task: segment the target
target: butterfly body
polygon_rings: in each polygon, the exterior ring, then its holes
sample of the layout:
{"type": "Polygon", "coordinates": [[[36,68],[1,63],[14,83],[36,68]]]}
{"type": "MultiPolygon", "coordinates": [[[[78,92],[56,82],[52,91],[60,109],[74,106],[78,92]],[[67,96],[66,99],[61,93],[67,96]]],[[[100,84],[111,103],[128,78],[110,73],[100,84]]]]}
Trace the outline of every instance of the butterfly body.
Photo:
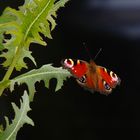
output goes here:
{"type": "Polygon", "coordinates": [[[88,64],[88,62],[81,60],[65,59],[61,61],[64,68],[69,70],[74,77],[75,77],[78,84],[86,89],[90,90],[92,92],[96,91],[101,93],[107,95],[111,93],[113,88],[120,84],[120,78],[113,72],[108,70],[104,67],[96,65],[94,61],[92,59],[88,64]]]}

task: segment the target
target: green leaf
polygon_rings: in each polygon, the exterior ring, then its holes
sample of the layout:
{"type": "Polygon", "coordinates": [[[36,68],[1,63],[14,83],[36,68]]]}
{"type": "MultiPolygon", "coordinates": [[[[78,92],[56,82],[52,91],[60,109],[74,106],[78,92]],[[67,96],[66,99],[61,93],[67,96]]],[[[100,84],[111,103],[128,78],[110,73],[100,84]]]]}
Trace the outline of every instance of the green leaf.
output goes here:
{"type": "Polygon", "coordinates": [[[11,124],[10,125],[7,117],[5,117],[6,121],[6,129],[1,133],[0,134],[0,140],[16,140],[17,133],[19,130],[25,123],[29,124],[33,126],[34,124],[32,120],[27,116],[28,111],[30,111],[31,110],[29,106],[29,97],[26,91],[25,91],[23,96],[22,97],[22,101],[19,103],[21,103],[21,107],[19,108],[14,104],[16,103],[12,103],[13,108],[15,112],[15,117],[11,124]]]}
{"type": "Polygon", "coordinates": [[[4,39],[3,33],[2,35],[0,32],[0,51],[4,49],[4,45],[2,44],[4,39]]]}
{"type": "Polygon", "coordinates": [[[61,7],[64,7],[65,3],[66,3],[70,0],[61,0],[57,2],[56,2],[54,6],[51,8],[47,17],[48,21],[49,20],[51,24],[51,30],[53,30],[57,24],[56,23],[53,17],[57,17],[56,11],[61,7]]]}
{"type": "Polygon", "coordinates": [[[67,70],[63,69],[60,67],[61,68],[56,68],[52,66],[50,65],[52,64],[48,64],[41,67],[42,68],[32,70],[15,78],[11,80],[10,81],[10,90],[12,91],[14,90],[14,86],[17,82],[18,85],[25,83],[27,84],[29,92],[30,100],[31,101],[33,101],[33,99],[35,91],[35,84],[38,80],[39,81],[43,80],[45,83],[45,85],[48,89],[49,87],[49,83],[50,79],[55,78],[57,79],[57,82],[55,91],[59,90],[62,86],[63,85],[63,81],[67,79],[66,78],[71,76],[71,75],[67,70]]]}
{"type": "Polygon", "coordinates": [[[31,55],[31,52],[29,51],[29,47],[31,43],[37,43],[45,46],[47,42],[43,41],[42,36],[39,34],[42,33],[45,37],[52,38],[51,34],[51,30],[55,29],[56,23],[54,17],[56,17],[56,11],[65,4],[68,0],[60,0],[56,3],[55,0],[25,0],[25,1],[24,5],[19,7],[19,10],[17,10],[7,7],[0,18],[0,50],[5,49],[9,51],[1,53],[0,57],[5,57],[6,60],[3,64],[4,67],[8,67],[13,64],[16,69],[17,70],[21,70],[21,68],[27,68],[27,66],[24,61],[25,56],[26,57],[30,59],[35,63],[34,59],[31,55]],[[6,39],[5,39],[3,35],[4,33],[6,34],[10,34],[12,38],[6,39]],[[4,40],[5,42],[1,41],[4,40]]]}

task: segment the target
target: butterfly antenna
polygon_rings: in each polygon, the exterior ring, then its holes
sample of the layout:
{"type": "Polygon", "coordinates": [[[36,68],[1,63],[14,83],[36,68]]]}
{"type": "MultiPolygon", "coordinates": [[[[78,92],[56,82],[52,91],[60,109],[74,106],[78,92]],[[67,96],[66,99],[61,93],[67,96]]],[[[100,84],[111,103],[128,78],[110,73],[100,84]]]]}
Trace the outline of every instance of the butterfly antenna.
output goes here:
{"type": "Polygon", "coordinates": [[[83,46],[84,46],[87,53],[90,59],[92,59],[89,49],[87,47],[85,42],[83,42],[83,46]]]}
{"type": "MultiPolygon", "coordinates": [[[[87,53],[90,59],[93,60],[90,53],[89,49],[87,47],[85,42],[83,42],[83,46],[84,46],[87,53]]],[[[102,49],[101,47],[94,58],[94,60],[95,60],[102,50],[102,49]]]]}
{"type": "Polygon", "coordinates": [[[94,58],[94,61],[96,59],[99,54],[102,50],[102,49],[101,47],[94,58]]]}

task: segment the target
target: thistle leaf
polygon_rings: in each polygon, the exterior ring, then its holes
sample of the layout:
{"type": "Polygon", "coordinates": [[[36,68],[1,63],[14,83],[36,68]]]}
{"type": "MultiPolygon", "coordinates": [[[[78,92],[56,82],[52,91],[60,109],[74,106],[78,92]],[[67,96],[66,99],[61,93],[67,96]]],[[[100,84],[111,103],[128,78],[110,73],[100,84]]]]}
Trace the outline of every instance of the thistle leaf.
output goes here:
{"type": "Polygon", "coordinates": [[[53,17],[57,18],[55,17],[57,17],[56,11],[61,7],[64,7],[65,3],[66,3],[70,0],[61,0],[57,2],[56,2],[54,6],[53,6],[49,12],[48,16],[47,17],[48,21],[49,20],[51,24],[51,30],[53,30],[57,24],[56,23],[53,17]]]}
{"type": "Polygon", "coordinates": [[[42,68],[32,70],[15,78],[11,80],[10,81],[10,90],[12,91],[14,90],[14,86],[17,82],[18,85],[25,83],[27,84],[29,92],[30,101],[33,101],[34,94],[35,92],[35,84],[38,80],[39,81],[43,80],[45,84],[46,87],[49,88],[49,83],[50,79],[55,78],[57,79],[57,82],[55,91],[59,90],[62,86],[63,85],[63,81],[67,79],[66,78],[71,76],[71,75],[67,70],[63,69],[60,67],[61,68],[56,68],[52,66],[50,65],[52,64],[48,64],[41,67],[42,68]]]}
{"type": "Polygon", "coordinates": [[[19,108],[14,104],[16,103],[12,103],[13,108],[15,112],[15,117],[12,123],[10,125],[8,119],[9,118],[5,117],[6,123],[6,129],[2,132],[0,134],[0,140],[16,140],[17,133],[22,126],[26,123],[31,125],[34,126],[34,124],[32,120],[27,116],[28,111],[30,111],[31,110],[29,106],[29,97],[26,91],[25,91],[23,96],[22,97],[22,101],[20,101],[21,105],[21,107],[19,108]]]}
{"type": "Polygon", "coordinates": [[[37,43],[45,46],[47,42],[43,41],[41,34],[40,36],[40,32],[41,33],[46,37],[50,38],[51,39],[52,38],[51,34],[51,30],[55,29],[56,23],[54,17],[56,17],[56,11],[65,4],[68,0],[60,0],[56,3],[55,0],[25,0],[25,1],[24,5],[19,7],[19,10],[16,10],[9,7],[6,8],[0,18],[0,50],[6,49],[7,51],[8,52],[3,52],[0,56],[0,57],[4,57],[6,59],[4,63],[3,64],[4,67],[9,67],[11,64],[15,66],[16,70],[20,70],[23,68],[27,68],[27,66],[24,61],[23,59],[26,57],[30,59],[35,63],[34,59],[31,55],[31,52],[29,51],[29,47],[31,43],[37,43]],[[8,34],[11,36],[7,40],[4,35],[4,34],[8,34]]]}

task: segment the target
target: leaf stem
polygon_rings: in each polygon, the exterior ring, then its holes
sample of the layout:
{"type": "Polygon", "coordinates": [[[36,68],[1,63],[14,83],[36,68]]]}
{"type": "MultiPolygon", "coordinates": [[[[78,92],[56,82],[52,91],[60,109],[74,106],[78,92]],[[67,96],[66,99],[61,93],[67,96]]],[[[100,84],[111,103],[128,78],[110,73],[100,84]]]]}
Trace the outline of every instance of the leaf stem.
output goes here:
{"type": "MultiPolygon", "coordinates": [[[[7,71],[2,81],[2,83],[8,80],[9,80],[10,77],[14,69],[16,63],[18,59],[19,54],[20,56],[21,47],[20,46],[22,45],[19,45],[19,46],[16,52],[15,57],[14,57],[12,62],[7,71]]],[[[4,85],[0,90],[0,96],[1,96],[5,88],[4,85]]]]}

